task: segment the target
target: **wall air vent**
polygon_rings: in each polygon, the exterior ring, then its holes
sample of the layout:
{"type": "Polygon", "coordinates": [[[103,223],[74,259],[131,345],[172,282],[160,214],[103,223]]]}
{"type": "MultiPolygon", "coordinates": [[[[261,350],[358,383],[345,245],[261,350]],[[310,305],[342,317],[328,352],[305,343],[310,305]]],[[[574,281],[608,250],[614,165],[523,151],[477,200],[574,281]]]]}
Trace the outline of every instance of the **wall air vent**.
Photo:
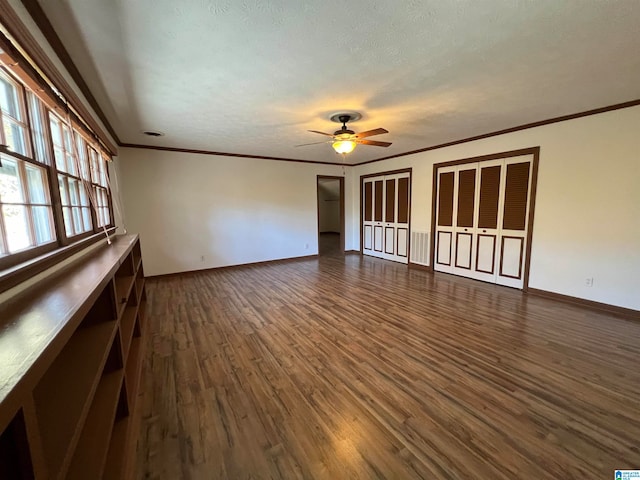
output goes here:
{"type": "Polygon", "coordinates": [[[411,243],[410,262],[427,266],[429,265],[429,232],[412,231],[411,236],[411,243]]]}

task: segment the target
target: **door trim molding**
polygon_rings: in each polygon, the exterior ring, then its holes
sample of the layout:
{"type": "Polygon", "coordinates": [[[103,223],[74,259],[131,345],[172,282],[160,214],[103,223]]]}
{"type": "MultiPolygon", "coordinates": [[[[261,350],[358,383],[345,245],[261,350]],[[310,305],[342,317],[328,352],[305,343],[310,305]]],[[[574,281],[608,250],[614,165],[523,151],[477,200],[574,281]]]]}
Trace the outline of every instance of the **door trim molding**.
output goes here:
{"type": "Polygon", "coordinates": [[[466,164],[519,156],[526,155],[532,155],[532,162],[528,219],[525,254],[523,286],[521,291],[526,292],[528,291],[532,239],[533,233],[533,226],[537,185],[538,168],[540,153],[540,146],[526,148],[472,157],[433,164],[432,181],[432,203],[431,216],[430,255],[429,262],[432,267],[434,264],[437,196],[438,178],[437,173],[439,168],[466,164]]]}
{"type": "Polygon", "coordinates": [[[410,238],[411,226],[412,196],[412,167],[409,168],[373,173],[360,176],[359,202],[360,218],[360,238],[359,253],[364,256],[363,247],[363,224],[364,220],[363,213],[363,200],[364,180],[368,178],[389,175],[405,173],[409,173],[409,187],[408,192],[409,196],[408,215],[408,239],[407,258],[410,258],[411,244],[410,238]]]}

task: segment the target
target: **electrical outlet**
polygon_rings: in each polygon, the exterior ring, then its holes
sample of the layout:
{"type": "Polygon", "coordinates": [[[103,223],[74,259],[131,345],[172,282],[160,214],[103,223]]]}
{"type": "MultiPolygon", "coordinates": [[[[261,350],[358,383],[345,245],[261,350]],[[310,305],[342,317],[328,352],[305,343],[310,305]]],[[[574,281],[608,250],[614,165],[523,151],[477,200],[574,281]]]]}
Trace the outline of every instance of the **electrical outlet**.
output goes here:
{"type": "Polygon", "coordinates": [[[205,261],[205,257],[204,255],[200,257],[200,261],[203,262],[205,261]]]}
{"type": "Polygon", "coordinates": [[[594,279],[593,277],[587,277],[585,281],[585,285],[588,287],[593,287],[594,279]]]}
{"type": "Polygon", "coordinates": [[[309,249],[309,245],[307,242],[305,245],[305,250],[309,249]]]}

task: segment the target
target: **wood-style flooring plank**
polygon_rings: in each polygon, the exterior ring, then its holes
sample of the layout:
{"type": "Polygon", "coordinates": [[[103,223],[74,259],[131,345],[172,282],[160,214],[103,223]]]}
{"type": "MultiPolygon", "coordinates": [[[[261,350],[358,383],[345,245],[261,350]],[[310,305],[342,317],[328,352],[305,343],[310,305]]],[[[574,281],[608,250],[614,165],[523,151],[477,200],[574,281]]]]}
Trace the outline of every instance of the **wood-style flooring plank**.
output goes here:
{"type": "Polygon", "coordinates": [[[640,323],[504,288],[442,274],[434,275],[382,260],[332,253],[325,257],[153,279],[147,281],[149,327],[152,337],[143,369],[142,430],[138,446],[138,479],[337,479],[414,478],[418,479],[611,478],[615,469],[640,468],[640,323]]]}

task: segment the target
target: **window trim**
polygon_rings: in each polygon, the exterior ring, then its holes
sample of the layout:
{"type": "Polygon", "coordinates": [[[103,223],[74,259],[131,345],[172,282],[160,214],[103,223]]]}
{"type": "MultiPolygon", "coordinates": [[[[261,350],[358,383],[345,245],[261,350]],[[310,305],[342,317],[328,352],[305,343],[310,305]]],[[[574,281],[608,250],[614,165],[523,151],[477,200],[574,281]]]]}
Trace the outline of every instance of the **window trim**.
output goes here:
{"type": "MultiPolygon", "coordinates": [[[[26,164],[42,168],[46,178],[52,221],[53,240],[41,245],[33,245],[23,250],[6,254],[0,255],[0,280],[6,272],[12,272],[23,264],[29,267],[30,261],[48,253],[71,246],[97,235],[102,236],[105,230],[115,228],[115,219],[111,197],[108,163],[110,159],[111,153],[100,140],[73,111],[60,109],[57,104],[61,100],[57,97],[51,97],[51,92],[39,87],[42,82],[34,82],[30,76],[25,76],[24,72],[30,65],[5,64],[0,67],[2,77],[16,87],[19,105],[23,119],[20,123],[24,130],[24,141],[27,155],[12,150],[4,145],[0,145],[0,153],[26,164]],[[81,211],[86,208],[90,211],[90,229],[68,236],[66,232],[58,175],[75,179],[80,183],[80,187],[90,191],[85,192],[89,200],[88,206],[79,206],[81,211]],[[100,169],[105,169],[105,185],[95,184],[107,191],[109,221],[107,225],[99,226],[98,204],[92,200],[94,185],[90,178],[87,182],[83,177],[82,168],[76,161],[66,157],[85,154],[90,177],[90,165],[89,152],[79,152],[80,142],[83,151],[89,148],[96,152],[100,169]],[[65,164],[65,170],[59,170],[56,160],[51,119],[59,123],[65,164]],[[76,173],[66,171],[68,161],[73,161],[73,170],[80,168],[76,173]],[[36,150],[35,142],[39,140],[41,135],[43,152],[36,150]],[[73,142],[69,152],[64,131],[68,131],[69,141],[73,142]],[[35,111],[37,107],[37,126],[34,115],[35,111]],[[35,98],[35,102],[30,100],[31,95],[35,98]]],[[[8,56],[7,51],[1,51],[0,56],[4,61],[8,56]]],[[[103,182],[102,176],[97,182],[103,182]]],[[[82,164],[81,158],[78,163],[82,164]]]]}
{"type": "MultiPolygon", "coordinates": [[[[5,131],[5,116],[8,117],[6,121],[10,124],[15,124],[22,130],[22,136],[23,146],[27,155],[32,153],[33,149],[32,138],[30,134],[30,121],[29,112],[27,106],[27,101],[26,90],[23,83],[21,82],[5,69],[0,69],[0,78],[15,88],[18,113],[22,115],[22,120],[6,112],[0,110],[0,145],[4,146],[8,144],[5,131]]],[[[24,153],[16,152],[24,156],[24,153]]]]}
{"type": "MultiPolygon", "coordinates": [[[[56,94],[56,90],[62,93],[69,101],[73,108],[72,119],[81,123],[84,130],[90,135],[98,140],[109,154],[113,156],[117,155],[117,144],[105,133],[104,128],[94,116],[100,117],[115,140],[119,141],[113,130],[108,124],[97,104],[92,106],[98,111],[92,113],[84,104],[57,67],[52,62],[48,55],[40,46],[22,20],[6,2],[0,1],[0,15],[4,20],[0,23],[3,28],[0,32],[0,60],[10,60],[6,64],[11,64],[11,68],[35,92],[49,98],[43,100],[50,106],[65,111],[65,105],[56,94]],[[20,45],[20,49],[16,48],[15,43],[20,45]]],[[[87,101],[95,101],[89,92],[85,92],[91,97],[87,101]]]]}
{"type": "MultiPolygon", "coordinates": [[[[21,263],[8,268],[4,271],[0,272],[0,294],[14,287],[40,273],[52,267],[93,244],[101,240],[106,239],[105,232],[103,231],[97,233],[89,232],[90,234],[72,244],[63,247],[59,247],[56,241],[52,243],[33,248],[27,251],[14,254],[10,258],[16,255],[42,249],[35,258],[24,259],[21,263]]],[[[118,227],[112,226],[106,229],[107,235],[111,238],[118,227]]]]}
{"type": "MultiPolygon", "coordinates": [[[[70,86],[11,8],[0,1],[0,11],[3,17],[0,27],[0,62],[4,75],[21,89],[18,96],[25,113],[21,123],[26,123],[25,141],[26,155],[1,147],[0,152],[23,162],[43,168],[48,186],[48,196],[51,203],[53,240],[47,243],[0,256],[0,294],[37,274],[54,266],[66,258],[115,233],[115,214],[109,174],[112,170],[108,164],[117,153],[117,146],[105,132],[94,112],[87,108],[81,99],[70,86]],[[97,151],[101,161],[105,161],[106,185],[100,187],[106,189],[110,219],[107,225],[99,226],[97,206],[90,203],[92,225],[89,231],[70,237],[66,237],[58,180],[58,172],[54,154],[49,122],[49,114],[54,115],[70,128],[72,142],[77,136],[82,137],[85,147],[90,145],[97,151]]],[[[94,189],[94,184],[90,181],[84,188],[94,189]]]]}

